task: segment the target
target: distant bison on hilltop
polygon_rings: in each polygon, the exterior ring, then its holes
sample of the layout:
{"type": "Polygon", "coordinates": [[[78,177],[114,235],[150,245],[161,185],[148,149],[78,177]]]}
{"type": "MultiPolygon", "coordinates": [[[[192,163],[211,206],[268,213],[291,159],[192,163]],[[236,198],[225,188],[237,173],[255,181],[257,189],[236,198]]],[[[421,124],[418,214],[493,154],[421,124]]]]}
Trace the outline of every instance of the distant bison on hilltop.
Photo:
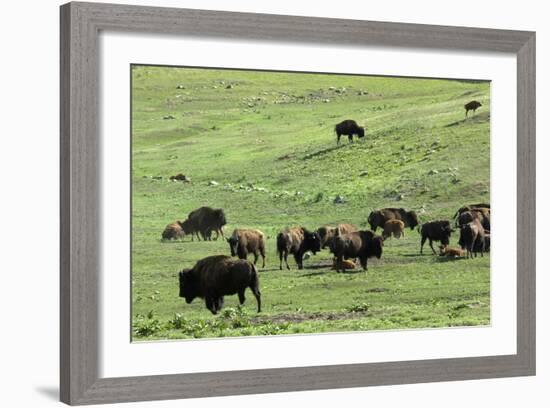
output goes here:
{"type": "Polygon", "coordinates": [[[467,116],[469,111],[472,110],[474,113],[475,115],[475,112],[478,108],[482,106],[483,105],[479,102],[474,100],[464,105],[465,111],[465,116],[467,116]]]}
{"type": "Polygon", "coordinates": [[[212,231],[216,232],[216,238],[217,240],[220,234],[224,239],[223,226],[227,224],[227,223],[224,211],[221,209],[214,209],[204,206],[189,213],[188,218],[189,221],[193,230],[197,232],[197,237],[199,232],[204,240],[211,240],[212,231]]]}
{"type": "Polygon", "coordinates": [[[350,143],[354,142],[353,141],[353,136],[356,135],[360,138],[363,138],[365,135],[365,128],[361,127],[353,120],[348,119],[343,121],[339,123],[335,126],[335,131],[337,135],[337,144],[341,143],[340,142],[340,137],[343,135],[347,135],[350,143]]]}
{"type": "Polygon", "coordinates": [[[222,309],[225,295],[238,294],[240,304],[244,304],[246,288],[250,288],[256,298],[258,314],[261,310],[261,296],[257,269],[252,263],[246,260],[237,260],[225,255],[215,255],[201,259],[190,269],[185,269],[179,272],[179,296],[184,298],[188,304],[198,297],[204,299],[207,308],[214,314],[222,309]]]}
{"type": "Polygon", "coordinates": [[[292,227],[281,231],[277,236],[277,251],[279,255],[280,263],[280,270],[282,270],[283,257],[287,268],[290,269],[287,258],[289,253],[293,254],[299,269],[303,269],[303,256],[308,250],[315,254],[321,250],[321,241],[318,233],[309,231],[305,228],[301,227],[292,227]]]}
{"type": "Polygon", "coordinates": [[[256,265],[259,255],[262,255],[262,267],[265,267],[265,236],[261,231],[253,229],[235,229],[233,232],[231,237],[227,239],[230,247],[231,255],[240,257],[238,259],[247,259],[248,254],[251,253],[254,255],[254,264],[256,265]]]}
{"type": "Polygon", "coordinates": [[[380,258],[383,250],[383,237],[375,235],[372,231],[364,230],[341,235],[337,234],[334,239],[331,249],[336,258],[336,272],[344,271],[344,259],[359,258],[363,270],[367,271],[367,259],[373,257],[380,258]]]}
{"type": "Polygon", "coordinates": [[[368,222],[374,232],[379,227],[383,228],[386,222],[390,220],[399,220],[403,222],[405,226],[410,228],[411,230],[419,224],[418,217],[415,211],[407,211],[402,208],[385,208],[380,210],[372,211],[369,215],[368,222]]]}

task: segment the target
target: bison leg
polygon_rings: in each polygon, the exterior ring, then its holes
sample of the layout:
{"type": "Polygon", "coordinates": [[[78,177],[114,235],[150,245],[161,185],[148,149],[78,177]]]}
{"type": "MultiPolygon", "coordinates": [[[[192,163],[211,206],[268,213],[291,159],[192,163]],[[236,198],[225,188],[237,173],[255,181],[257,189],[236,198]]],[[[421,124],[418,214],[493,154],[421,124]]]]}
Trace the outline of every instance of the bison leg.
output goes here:
{"type": "Polygon", "coordinates": [[[259,255],[257,250],[256,252],[255,250],[254,255],[254,265],[256,265],[259,255]]]}
{"type": "Polygon", "coordinates": [[[433,242],[431,238],[427,238],[429,239],[429,244],[431,248],[434,255],[436,255],[436,252],[434,248],[433,247],[433,242]]]}
{"type": "Polygon", "coordinates": [[[340,143],[340,140],[341,134],[337,134],[337,145],[341,144],[340,143]]]}
{"type": "Polygon", "coordinates": [[[217,302],[214,298],[210,296],[206,296],[205,298],[205,302],[207,309],[211,311],[211,313],[215,315],[217,312],[216,306],[217,302]]]}
{"type": "Polygon", "coordinates": [[[260,253],[262,257],[262,268],[265,268],[265,257],[266,259],[265,253],[265,249],[264,247],[260,247],[260,253]]]}
{"type": "Polygon", "coordinates": [[[348,134],[349,143],[353,143],[353,136],[351,133],[349,136],[348,134]]]}
{"type": "Polygon", "coordinates": [[[294,253],[295,262],[297,263],[298,267],[299,270],[303,269],[303,255],[301,251],[299,251],[294,253]]]}
{"type": "Polygon", "coordinates": [[[288,271],[289,269],[290,271],[290,268],[288,262],[288,253],[290,252],[286,251],[284,253],[284,260],[288,271]]]}
{"type": "Polygon", "coordinates": [[[422,236],[421,241],[420,254],[424,253],[423,252],[423,245],[424,245],[427,238],[428,237],[422,236]]]}
{"type": "Polygon", "coordinates": [[[261,311],[261,294],[258,288],[252,290],[257,302],[257,312],[260,313],[261,311]]]}
{"type": "Polygon", "coordinates": [[[368,258],[366,257],[360,257],[359,259],[362,267],[365,272],[368,270],[367,261],[368,258]]]}
{"type": "Polygon", "coordinates": [[[243,289],[240,291],[239,291],[238,295],[239,301],[241,305],[244,304],[245,300],[245,290],[243,289]]]}
{"type": "Polygon", "coordinates": [[[344,259],[343,255],[339,255],[337,258],[336,265],[336,269],[337,273],[340,273],[340,271],[344,271],[343,263],[343,259],[344,259]]]}

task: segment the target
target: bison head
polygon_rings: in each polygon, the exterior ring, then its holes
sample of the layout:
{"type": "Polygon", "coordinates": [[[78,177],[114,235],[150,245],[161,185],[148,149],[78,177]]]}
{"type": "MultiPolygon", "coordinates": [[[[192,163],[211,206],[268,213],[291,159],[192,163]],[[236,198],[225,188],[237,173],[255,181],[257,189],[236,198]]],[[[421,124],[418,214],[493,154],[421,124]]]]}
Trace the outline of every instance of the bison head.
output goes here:
{"type": "Polygon", "coordinates": [[[239,241],[239,237],[237,236],[232,236],[229,238],[227,238],[227,242],[229,243],[231,254],[233,256],[237,256],[238,247],[239,241]]]}
{"type": "Polygon", "coordinates": [[[304,229],[304,235],[303,244],[302,242],[304,252],[306,251],[310,251],[314,254],[315,254],[321,250],[321,240],[319,235],[318,232],[311,232],[304,229]]]}
{"type": "Polygon", "coordinates": [[[375,236],[369,243],[367,247],[369,257],[375,256],[376,258],[380,259],[382,254],[383,248],[383,238],[380,236],[375,236]]]}
{"type": "Polygon", "coordinates": [[[358,127],[358,129],[357,133],[359,138],[363,138],[365,135],[365,129],[362,127],[358,127]]]}
{"type": "Polygon", "coordinates": [[[415,211],[409,211],[407,212],[408,222],[409,226],[412,231],[416,226],[420,225],[419,224],[418,217],[415,211]]]}
{"type": "Polygon", "coordinates": [[[380,211],[372,211],[369,215],[368,220],[367,220],[373,231],[376,231],[377,227],[382,226],[383,226],[384,218],[380,211]]]}
{"type": "Polygon", "coordinates": [[[325,226],[318,228],[317,232],[319,236],[321,243],[321,248],[325,248],[330,245],[330,241],[331,242],[334,235],[334,228],[325,226]]]}
{"type": "Polygon", "coordinates": [[[179,271],[179,296],[185,298],[187,304],[191,303],[199,294],[198,283],[195,278],[191,273],[190,269],[179,271]]]}
{"type": "Polygon", "coordinates": [[[222,210],[224,209],[218,209],[216,210],[215,211],[216,214],[215,214],[217,221],[217,223],[220,227],[226,225],[227,223],[224,211],[222,210]]]}

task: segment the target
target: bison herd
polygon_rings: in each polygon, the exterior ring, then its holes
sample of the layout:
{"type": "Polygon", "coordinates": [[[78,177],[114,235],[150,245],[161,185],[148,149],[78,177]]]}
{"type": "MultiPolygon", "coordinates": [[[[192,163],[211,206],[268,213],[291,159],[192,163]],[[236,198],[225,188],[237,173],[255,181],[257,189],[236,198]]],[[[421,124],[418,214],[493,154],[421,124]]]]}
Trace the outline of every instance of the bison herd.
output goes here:
{"type": "MultiPolygon", "coordinates": [[[[385,241],[391,237],[399,239],[404,236],[404,231],[407,227],[420,233],[420,254],[427,240],[434,255],[437,254],[432,242],[439,242],[439,256],[472,258],[490,250],[490,204],[480,203],[460,207],[453,216],[454,224],[447,220],[435,220],[420,224],[416,212],[398,208],[385,208],[373,211],[369,214],[367,221],[372,230],[361,230],[353,224],[324,225],[315,230],[299,227],[284,228],[276,235],[276,247],[279,258],[279,269],[283,270],[283,261],[289,270],[288,255],[292,254],[298,269],[303,269],[303,261],[306,257],[326,249],[332,254],[334,269],[338,272],[355,268],[357,260],[366,272],[368,258],[381,258],[385,241]],[[449,247],[451,234],[459,228],[458,248],[449,247]],[[382,228],[382,235],[375,234],[378,228],[382,228]]],[[[261,309],[261,297],[256,266],[258,259],[262,256],[262,269],[266,264],[266,236],[261,230],[238,227],[227,240],[231,256],[225,255],[213,255],[199,260],[192,268],[179,273],[180,296],[190,303],[197,297],[204,299],[207,308],[215,315],[222,307],[224,296],[238,294],[240,303],[244,303],[246,287],[250,289],[256,298],[259,313],[261,309]],[[253,254],[254,262],[248,261],[248,254],[253,254]]],[[[223,228],[227,221],[223,210],[203,207],[191,212],[186,220],[168,224],[162,234],[162,240],[181,239],[187,236],[208,241],[212,239],[212,232],[217,233],[214,239],[225,238],[223,228]]]]}

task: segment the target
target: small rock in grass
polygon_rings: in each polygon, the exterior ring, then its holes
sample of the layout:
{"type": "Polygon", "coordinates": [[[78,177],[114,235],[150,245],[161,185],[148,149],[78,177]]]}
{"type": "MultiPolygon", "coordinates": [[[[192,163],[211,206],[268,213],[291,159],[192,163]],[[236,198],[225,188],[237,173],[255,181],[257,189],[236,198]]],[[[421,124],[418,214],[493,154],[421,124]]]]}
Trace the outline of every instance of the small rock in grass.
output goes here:
{"type": "Polygon", "coordinates": [[[343,196],[339,195],[337,195],[334,200],[333,202],[336,204],[340,204],[345,203],[345,200],[343,196]]]}
{"type": "Polygon", "coordinates": [[[219,185],[219,183],[213,180],[209,181],[208,185],[211,186],[215,186],[219,185]]]}

